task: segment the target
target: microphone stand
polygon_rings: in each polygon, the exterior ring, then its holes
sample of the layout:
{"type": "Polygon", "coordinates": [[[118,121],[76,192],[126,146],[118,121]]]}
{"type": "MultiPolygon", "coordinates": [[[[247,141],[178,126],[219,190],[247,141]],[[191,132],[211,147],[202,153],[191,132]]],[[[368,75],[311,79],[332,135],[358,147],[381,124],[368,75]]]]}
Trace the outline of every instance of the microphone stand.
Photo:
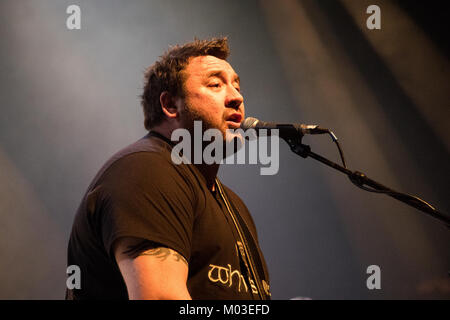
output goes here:
{"type": "Polygon", "coordinates": [[[298,155],[304,158],[310,157],[347,175],[351,182],[357,186],[367,191],[386,194],[421,211],[446,224],[447,227],[450,228],[450,217],[442,212],[439,211],[429,204],[417,197],[395,191],[369,178],[363,173],[356,171],[352,171],[311,151],[311,147],[302,143],[303,135],[298,135],[297,139],[290,137],[286,140],[292,151],[298,155]]]}

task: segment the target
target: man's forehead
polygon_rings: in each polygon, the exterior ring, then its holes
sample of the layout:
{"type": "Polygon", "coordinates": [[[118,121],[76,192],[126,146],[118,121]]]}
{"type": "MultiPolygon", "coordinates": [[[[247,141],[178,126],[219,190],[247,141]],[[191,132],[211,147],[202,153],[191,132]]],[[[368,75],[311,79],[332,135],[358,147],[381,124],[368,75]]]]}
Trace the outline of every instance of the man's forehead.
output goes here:
{"type": "Polygon", "coordinates": [[[191,58],[185,70],[189,73],[192,74],[206,76],[212,76],[217,74],[223,72],[231,73],[232,75],[236,75],[235,71],[228,62],[222,59],[212,56],[200,56],[191,58]]]}

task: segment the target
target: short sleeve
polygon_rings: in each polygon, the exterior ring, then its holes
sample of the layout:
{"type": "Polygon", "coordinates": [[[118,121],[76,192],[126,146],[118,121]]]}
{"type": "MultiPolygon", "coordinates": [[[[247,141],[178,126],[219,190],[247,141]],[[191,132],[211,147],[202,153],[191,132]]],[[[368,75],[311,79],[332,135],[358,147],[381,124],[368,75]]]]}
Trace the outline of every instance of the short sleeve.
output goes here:
{"type": "Polygon", "coordinates": [[[124,237],[135,237],[156,242],[173,249],[182,255],[189,261],[190,256],[196,197],[185,171],[181,166],[174,165],[170,160],[155,152],[138,152],[124,157],[112,164],[100,179],[95,189],[97,205],[101,207],[96,212],[97,229],[101,236],[106,251],[112,259],[114,255],[112,246],[117,239],[124,237]]]}

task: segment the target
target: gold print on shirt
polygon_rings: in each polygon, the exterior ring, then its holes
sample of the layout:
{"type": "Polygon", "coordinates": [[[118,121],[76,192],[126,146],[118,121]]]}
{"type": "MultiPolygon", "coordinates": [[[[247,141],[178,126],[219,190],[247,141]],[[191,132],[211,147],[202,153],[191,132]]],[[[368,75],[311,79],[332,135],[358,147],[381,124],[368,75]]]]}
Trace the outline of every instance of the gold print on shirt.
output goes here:
{"type": "Polygon", "coordinates": [[[249,279],[252,291],[252,293],[256,294],[258,293],[257,288],[253,280],[251,279],[249,279]]]}
{"type": "MultiPolygon", "coordinates": [[[[233,285],[233,279],[237,277],[232,277],[237,275],[238,283],[238,292],[241,292],[241,285],[242,283],[246,293],[248,291],[248,287],[242,274],[237,270],[232,271],[230,264],[227,264],[228,268],[216,265],[210,264],[210,269],[208,273],[208,277],[210,281],[215,282],[213,283],[219,282],[230,287],[233,285]]],[[[257,294],[257,291],[255,292],[252,285],[252,292],[257,294]]]]}
{"type": "Polygon", "coordinates": [[[271,296],[270,289],[270,287],[268,283],[264,280],[262,280],[262,284],[265,292],[267,296],[271,296]]]}

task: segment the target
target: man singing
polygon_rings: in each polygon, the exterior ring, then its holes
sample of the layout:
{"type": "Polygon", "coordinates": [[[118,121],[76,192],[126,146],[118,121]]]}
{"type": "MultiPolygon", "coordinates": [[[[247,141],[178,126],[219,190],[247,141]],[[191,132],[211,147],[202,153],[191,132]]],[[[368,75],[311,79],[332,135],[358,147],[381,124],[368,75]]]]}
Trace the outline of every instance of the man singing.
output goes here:
{"type": "Polygon", "coordinates": [[[150,131],[146,136],[115,154],[100,170],[90,185],[76,214],[68,247],[68,264],[80,267],[81,288],[67,289],[66,299],[270,299],[268,271],[260,248],[254,223],[246,206],[237,195],[221,183],[217,177],[219,163],[174,164],[170,153],[174,144],[170,139],[174,130],[184,128],[194,135],[194,121],[201,121],[203,130],[219,129],[225,142],[236,138],[226,129],[237,129],[244,118],[244,107],[239,78],[227,60],[229,50],[226,38],[198,40],[170,48],[163,56],[146,71],[142,103],[145,119],[145,128],[150,131]]]}

